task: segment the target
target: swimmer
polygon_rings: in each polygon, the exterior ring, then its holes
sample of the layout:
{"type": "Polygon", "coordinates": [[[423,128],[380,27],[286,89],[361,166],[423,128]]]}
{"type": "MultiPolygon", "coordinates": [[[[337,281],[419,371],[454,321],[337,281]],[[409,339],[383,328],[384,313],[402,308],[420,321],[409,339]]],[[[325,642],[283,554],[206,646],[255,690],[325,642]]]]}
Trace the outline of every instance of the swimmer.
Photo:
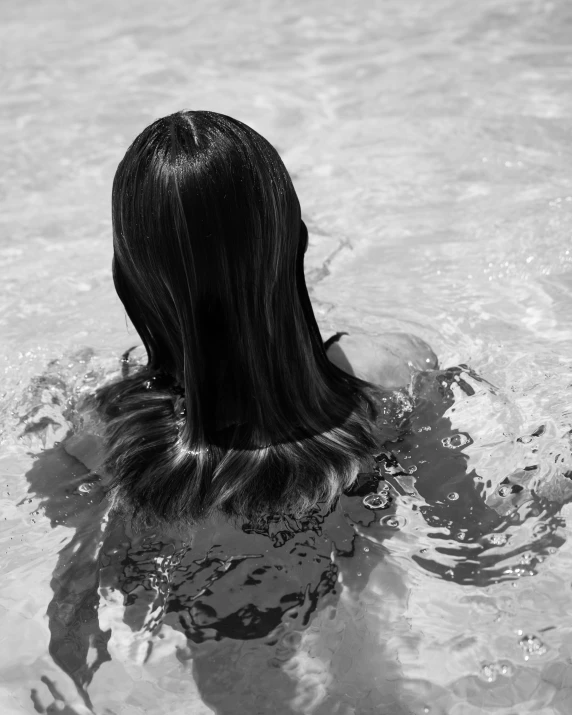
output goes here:
{"type": "Polygon", "coordinates": [[[111,475],[113,503],[135,518],[190,524],[218,513],[248,517],[262,513],[302,514],[319,502],[330,506],[355,480],[361,461],[385,440],[380,402],[385,390],[408,385],[415,371],[436,367],[436,356],[422,340],[399,332],[379,337],[343,332],[323,344],[304,278],[304,254],[308,247],[308,235],[292,180],[274,147],[254,130],[231,117],[207,111],[181,111],[153,122],[134,140],[116,171],[112,195],[114,249],[113,276],[117,293],[147,352],[147,364],[99,391],[98,401],[105,420],[104,436],[107,472],[111,475]]]}
{"type": "MultiPolygon", "coordinates": [[[[396,388],[407,388],[419,373],[437,367],[436,356],[421,339],[398,332],[379,336],[341,330],[323,342],[308,294],[303,270],[308,234],[291,178],[274,148],[255,131],[234,119],[210,112],[181,112],[155,121],[136,138],[118,167],[112,191],[114,285],[147,353],[146,365],[138,365],[127,350],[121,377],[97,390],[95,404],[103,424],[83,405],[80,433],[69,437],[27,475],[37,493],[56,470],[61,498],[50,497],[45,507],[58,523],[72,519],[77,533],[60,555],[50,607],[50,653],[89,706],[91,693],[107,693],[106,672],[121,667],[131,674],[193,660],[193,675],[201,696],[219,712],[237,712],[235,703],[256,687],[257,697],[274,698],[275,691],[309,713],[326,697],[321,678],[334,683],[338,666],[311,654],[324,648],[323,638],[334,625],[352,648],[364,639],[364,627],[354,615],[356,599],[376,567],[387,569],[363,550],[352,558],[356,523],[368,524],[373,516],[353,487],[385,442],[398,436],[396,388]],[[300,640],[300,634],[323,611],[332,615],[338,603],[338,614],[300,640]],[[94,486],[88,501],[79,496],[70,508],[69,491],[78,491],[77,481],[94,486]],[[211,677],[214,661],[227,686],[221,689],[211,677]],[[289,662],[277,669],[271,653],[289,662]],[[314,692],[311,710],[304,705],[309,691],[314,692]],[[100,644],[96,659],[89,657],[93,643],[100,644]],[[246,680],[240,668],[250,661],[246,680]],[[323,665],[310,672],[309,661],[323,665]],[[76,475],[78,460],[86,471],[76,475]],[[62,476],[69,461],[69,481],[62,476]]],[[[371,643],[362,656],[381,666],[381,650],[371,643]]],[[[382,668],[394,681],[398,678],[393,654],[382,668]]],[[[187,706],[198,713],[195,690],[190,689],[187,706]]],[[[399,617],[394,603],[389,618],[399,617]]]]}
{"type": "MultiPolygon", "coordinates": [[[[323,342],[309,299],[302,265],[309,239],[292,182],[276,151],[256,132],[236,120],[210,112],[180,112],[152,123],[132,144],[118,168],[113,187],[114,277],[116,289],[148,355],[142,367],[126,352],[122,377],[99,389],[96,400],[104,428],[82,415],[82,430],[37,459],[27,477],[36,494],[46,494],[44,508],[54,523],[73,526],[77,532],[62,550],[52,583],[54,595],[49,607],[50,653],[90,708],[92,692],[112,710],[118,707],[109,676],[128,684],[165,676],[179,681],[170,694],[190,711],[199,713],[200,698],[219,713],[278,711],[323,714],[335,711],[409,713],[413,695],[420,704],[441,696],[429,682],[413,681],[420,692],[403,694],[402,650],[386,634],[406,619],[410,572],[399,547],[393,560],[387,544],[417,498],[417,515],[432,528],[455,535],[457,564],[453,570],[440,549],[412,553],[411,564],[458,583],[494,583],[500,576],[487,534],[504,535],[506,513],[520,504],[532,470],[513,472],[492,497],[477,488],[461,447],[481,430],[488,453],[499,412],[495,391],[466,366],[438,371],[436,356],[422,340],[400,333],[374,336],[342,330],[323,342]],[[394,439],[383,470],[393,495],[384,517],[377,510],[389,501],[369,491],[373,455],[394,439]],[[415,403],[405,427],[392,421],[391,397],[409,387],[415,403]],[[110,485],[112,509],[108,514],[102,493],[110,485]],[[180,678],[180,668],[192,662],[192,678],[180,678]],[[475,548],[483,553],[484,570],[475,558],[475,548]],[[94,486],[88,500],[79,491],[94,486]]],[[[539,536],[539,549],[553,548],[554,541],[539,536]]],[[[418,645],[411,638],[411,662],[418,645]]],[[[543,511],[553,517],[559,504],[543,511]]]]}

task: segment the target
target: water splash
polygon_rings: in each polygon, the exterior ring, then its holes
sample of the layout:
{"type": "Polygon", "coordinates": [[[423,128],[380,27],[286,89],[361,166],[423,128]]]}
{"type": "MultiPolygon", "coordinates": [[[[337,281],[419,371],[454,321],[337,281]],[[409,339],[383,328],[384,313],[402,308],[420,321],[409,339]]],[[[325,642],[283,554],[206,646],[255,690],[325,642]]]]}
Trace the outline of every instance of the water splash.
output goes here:
{"type": "Polygon", "coordinates": [[[390,504],[390,498],[382,493],[373,493],[365,496],[362,501],[363,504],[366,508],[374,510],[379,509],[383,509],[387,508],[390,504]]]}

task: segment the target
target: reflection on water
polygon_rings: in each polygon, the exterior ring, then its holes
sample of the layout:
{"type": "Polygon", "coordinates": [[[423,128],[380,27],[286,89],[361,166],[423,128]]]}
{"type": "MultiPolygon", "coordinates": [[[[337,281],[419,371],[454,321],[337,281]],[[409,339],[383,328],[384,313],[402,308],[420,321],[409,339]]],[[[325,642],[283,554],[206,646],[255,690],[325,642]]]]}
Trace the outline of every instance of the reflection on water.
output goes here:
{"type": "MultiPolygon", "coordinates": [[[[88,454],[97,428],[82,396],[92,390],[88,383],[72,390],[56,364],[33,384],[29,397],[37,406],[24,412],[21,433],[32,447],[71,426],[72,436],[41,450],[25,477],[44,520],[74,529],[61,550],[51,580],[53,596],[47,608],[50,657],[74,684],[77,701],[69,712],[87,712],[118,700],[99,689],[109,678],[109,669],[123,668],[134,684],[129,696],[134,703],[140,677],[154,680],[154,669],[169,667],[168,684],[186,701],[215,712],[330,713],[343,706],[349,712],[424,713],[426,706],[445,713],[457,696],[472,701],[491,693],[483,684],[509,682],[514,688],[522,669],[508,656],[479,665],[479,674],[457,677],[450,692],[422,671],[408,673],[407,659],[423,648],[424,631],[416,629],[412,607],[421,591],[440,582],[465,589],[462,598],[447,596],[442,606],[459,612],[453,622],[464,627],[452,646],[461,656],[478,642],[458,615],[476,606],[500,614],[511,608],[508,601],[484,595],[505,582],[509,587],[538,574],[544,562],[566,542],[562,507],[572,500],[568,474],[561,471],[544,484],[536,478],[541,465],[525,463],[536,454],[546,426],[504,442],[520,445],[523,462],[509,474],[497,473],[495,484],[470,467],[469,449],[486,448],[480,437],[504,424],[489,424],[475,436],[452,426],[454,412],[472,400],[475,412],[498,411],[504,400],[500,391],[465,366],[417,374],[410,396],[395,394],[399,436],[371,457],[369,467],[329,514],[318,506],[303,518],[274,517],[243,524],[215,518],[187,534],[151,529],[134,532],[117,516],[108,514],[101,478],[77,457],[88,454]],[[382,509],[372,498],[383,497],[382,509]]],[[[542,634],[520,629],[511,637],[525,662],[550,653],[542,634]]],[[[73,358],[90,377],[102,379],[105,373],[89,352],[73,358]]],[[[47,676],[43,678],[55,702],[69,702],[47,676]]],[[[36,686],[31,694],[37,712],[48,712],[36,686]]],[[[167,687],[159,678],[154,687],[167,687]]]]}
{"type": "Polygon", "coordinates": [[[296,713],[356,715],[407,713],[568,715],[572,710],[572,619],[570,614],[572,353],[571,6],[566,0],[324,2],[146,2],[134,4],[27,2],[0,7],[0,34],[7,61],[1,90],[6,121],[0,128],[0,195],[7,200],[0,243],[3,288],[0,300],[2,387],[0,482],[0,546],[2,550],[0,692],[1,712],[120,713],[296,713]],[[117,368],[117,356],[135,342],[115,298],[110,277],[109,196],[113,172],[129,141],[152,119],[183,107],[215,109],[245,120],[277,145],[293,175],[311,237],[305,268],[322,332],[408,330],[428,340],[444,369],[418,376],[400,434],[331,514],[314,513],[306,523],[212,524],[184,543],[177,534],[129,533],[107,515],[97,465],[96,425],[76,405],[117,368]]]}

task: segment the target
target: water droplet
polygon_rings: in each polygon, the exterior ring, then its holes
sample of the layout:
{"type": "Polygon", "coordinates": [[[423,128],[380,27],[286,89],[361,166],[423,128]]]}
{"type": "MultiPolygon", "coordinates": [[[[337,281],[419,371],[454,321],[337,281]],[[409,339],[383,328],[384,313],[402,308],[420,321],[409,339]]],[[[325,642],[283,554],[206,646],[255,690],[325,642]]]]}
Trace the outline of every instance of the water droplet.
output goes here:
{"type": "Polygon", "coordinates": [[[410,467],[409,468],[409,474],[412,474],[416,472],[417,470],[417,466],[413,465],[410,467]]]}
{"type": "Polygon", "coordinates": [[[454,501],[458,499],[459,498],[459,494],[455,492],[452,492],[447,495],[447,499],[454,501]]]}
{"type": "Polygon", "coordinates": [[[463,434],[459,433],[441,440],[444,447],[451,449],[456,449],[462,447],[466,445],[471,441],[468,435],[463,434]]]}
{"type": "Polygon", "coordinates": [[[421,550],[420,548],[420,553],[422,553],[423,554],[428,552],[428,548],[422,548],[421,550]]]}
{"type": "Polygon", "coordinates": [[[465,533],[463,532],[458,532],[456,536],[457,539],[460,540],[464,540],[465,538],[465,533]]]}
{"type": "Polygon", "coordinates": [[[486,538],[490,543],[496,546],[503,546],[507,544],[510,538],[510,535],[503,533],[493,533],[487,535],[486,538]]]}
{"type": "Polygon", "coordinates": [[[380,494],[372,493],[365,496],[362,502],[365,507],[369,509],[382,509],[387,508],[390,502],[389,498],[384,494],[380,494]]]}
{"type": "Polygon", "coordinates": [[[558,550],[554,547],[549,547],[548,549],[548,553],[551,554],[555,554],[557,551],[558,550]]]}
{"type": "Polygon", "coordinates": [[[512,489],[510,485],[501,485],[498,489],[498,495],[502,497],[506,497],[512,493],[512,489]]]}
{"type": "Polygon", "coordinates": [[[523,650],[525,659],[526,661],[531,655],[536,656],[540,656],[546,653],[548,649],[544,643],[535,635],[529,635],[525,634],[518,640],[519,644],[523,650]]]}

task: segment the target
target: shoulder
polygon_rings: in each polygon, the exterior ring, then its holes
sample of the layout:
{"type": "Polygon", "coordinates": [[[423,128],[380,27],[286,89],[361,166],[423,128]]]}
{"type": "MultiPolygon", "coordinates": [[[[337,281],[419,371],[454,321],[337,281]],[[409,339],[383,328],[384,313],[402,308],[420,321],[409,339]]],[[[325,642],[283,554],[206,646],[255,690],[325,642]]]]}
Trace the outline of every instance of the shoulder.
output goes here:
{"type": "Polygon", "coordinates": [[[433,369],[438,366],[437,357],[428,344],[420,338],[407,333],[395,332],[376,336],[353,332],[349,334],[344,334],[330,346],[327,352],[329,359],[340,368],[362,379],[390,388],[409,386],[413,373],[422,370],[433,369]]]}

